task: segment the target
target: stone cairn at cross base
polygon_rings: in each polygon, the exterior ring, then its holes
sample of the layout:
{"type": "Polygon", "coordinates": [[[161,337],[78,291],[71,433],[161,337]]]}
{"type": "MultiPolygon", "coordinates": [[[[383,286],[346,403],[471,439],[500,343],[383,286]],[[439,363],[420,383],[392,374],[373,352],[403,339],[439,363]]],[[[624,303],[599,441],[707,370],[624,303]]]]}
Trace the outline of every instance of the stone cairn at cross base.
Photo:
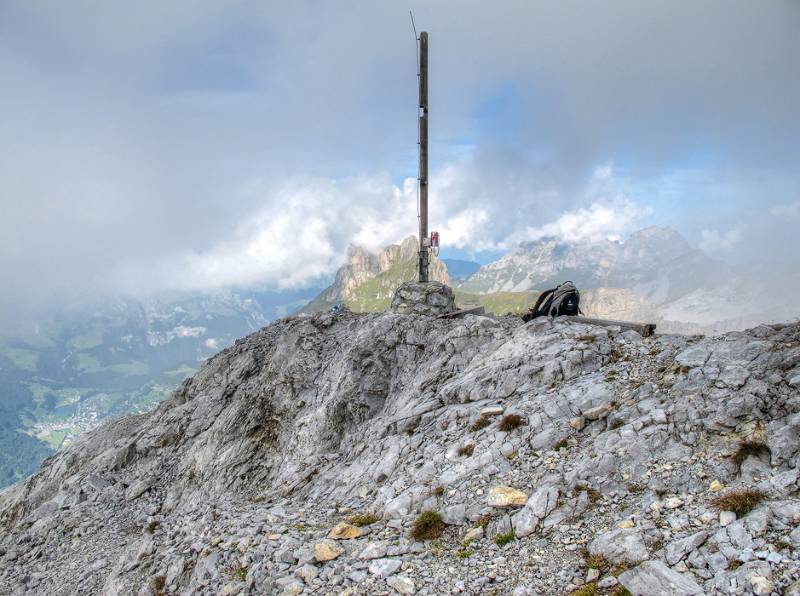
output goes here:
{"type": "Polygon", "coordinates": [[[456,311],[453,289],[440,282],[430,281],[432,282],[407,282],[401,285],[395,292],[390,308],[392,312],[400,314],[415,314],[435,316],[456,311]]]}

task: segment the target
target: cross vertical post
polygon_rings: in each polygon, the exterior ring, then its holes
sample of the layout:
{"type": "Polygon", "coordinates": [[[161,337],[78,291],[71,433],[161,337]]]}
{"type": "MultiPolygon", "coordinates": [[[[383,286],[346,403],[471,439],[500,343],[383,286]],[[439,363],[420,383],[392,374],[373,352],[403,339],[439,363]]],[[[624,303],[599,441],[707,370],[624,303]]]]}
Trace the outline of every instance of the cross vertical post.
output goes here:
{"type": "Polygon", "coordinates": [[[419,171],[419,238],[420,242],[419,261],[419,282],[428,282],[429,254],[428,225],[428,36],[427,32],[421,32],[419,39],[419,171]]]}

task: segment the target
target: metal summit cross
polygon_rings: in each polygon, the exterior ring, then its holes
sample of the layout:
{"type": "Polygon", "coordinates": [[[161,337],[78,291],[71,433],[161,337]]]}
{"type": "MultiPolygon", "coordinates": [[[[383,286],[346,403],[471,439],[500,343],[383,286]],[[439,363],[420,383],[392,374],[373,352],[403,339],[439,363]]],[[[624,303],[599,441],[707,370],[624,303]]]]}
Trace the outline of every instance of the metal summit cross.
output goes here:
{"type": "MultiPolygon", "coordinates": [[[[419,282],[428,282],[429,256],[431,241],[428,237],[428,33],[423,31],[418,38],[418,81],[419,89],[418,122],[419,168],[418,172],[419,204],[419,238],[420,242],[419,259],[419,282]]],[[[436,234],[436,242],[438,245],[438,234],[436,234]]]]}

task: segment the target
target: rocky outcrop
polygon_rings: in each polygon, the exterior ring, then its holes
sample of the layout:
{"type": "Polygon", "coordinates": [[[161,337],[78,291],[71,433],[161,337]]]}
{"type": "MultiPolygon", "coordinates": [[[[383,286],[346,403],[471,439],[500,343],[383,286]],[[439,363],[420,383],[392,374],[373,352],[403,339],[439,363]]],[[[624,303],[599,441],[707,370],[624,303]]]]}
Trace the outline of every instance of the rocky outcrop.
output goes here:
{"type": "MultiPolygon", "coordinates": [[[[307,313],[321,312],[328,309],[335,304],[343,304],[358,312],[384,310],[396,288],[415,276],[418,258],[419,243],[415,236],[409,236],[399,244],[389,246],[377,251],[372,251],[362,246],[352,245],[348,248],[346,263],[337,271],[333,284],[324,290],[302,310],[307,313]],[[379,304],[381,308],[370,307],[379,304]],[[374,282],[366,287],[370,281],[374,282]]],[[[432,253],[429,268],[430,279],[447,285],[449,281],[446,266],[432,253]]]]}
{"type": "Polygon", "coordinates": [[[467,315],[455,320],[390,313],[357,315],[346,311],[283,319],[251,335],[217,355],[153,412],[105,424],[47,460],[34,476],[0,496],[0,594],[319,593],[440,593],[559,594],[587,584],[601,593],[621,584],[634,592],[652,587],[731,594],[786,590],[800,578],[798,473],[800,414],[800,325],[766,326],[713,338],[660,336],[645,339],[634,332],[541,318],[523,325],[518,319],[467,315]],[[747,510],[722,517],[713,499],[743,488],[761,491],[747,510]],[[445,530],[436,541],[412,539],[411,530],[422,511],[435,511],[445,530]]]}
{"type": "Polygon", "coordinates": [[[447,285],[436,282],[421,283],[417,282],[407,282],[400,286],[396,291],[390,307],[392,312],[400,314],[417,314],[431,316],[436,316],[452,312],[456,310],[453,290],[447,285]]]}

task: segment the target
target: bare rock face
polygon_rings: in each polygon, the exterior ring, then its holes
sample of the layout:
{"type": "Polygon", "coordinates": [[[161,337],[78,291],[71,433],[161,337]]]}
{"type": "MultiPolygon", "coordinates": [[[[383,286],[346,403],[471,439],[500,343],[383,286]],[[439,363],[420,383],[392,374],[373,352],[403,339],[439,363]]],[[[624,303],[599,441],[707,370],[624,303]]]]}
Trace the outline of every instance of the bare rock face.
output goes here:
{"type": "Polygon", "coordinates": [[[800,439],[800,391],[793,381],[800,373],[800,324],[766,326],[716,337],[657,336],[645,338],[561,318],[522,322],[517,318],[468,315],[455,319],[344,311],[286,318],[257,331],[212,358],[154,411],[106,423],[55,454],[30,478],[0,494],[0,594],[316,594],[435,593],[562,594],[594,582],[599,593],[620,583],[635,594],[686,593],[740,594],[744,590],[789,594],[800,577],[800,439]],[[713,499],[743,489],[760,491],[761,500],[723,527],[713,499]],[[436,511],[434,529],[445,526],[436,542],[414,540],[412,530],[427,511],[436,511]],[[517,489],[516,508],[491,506],[492,486],[517,489]],[[767,446],[736,459],[739,448],[756,438],[767,446]],[[592,574],[581,553],[586,546],[596,557],[592,574]],[[618,580],[610,565],[630,568],[618,580]],[[604,416],[581,416],[600,407],[604,416]],[[726,488],[712,491],[712,479],[726,488]]]}
{"type": "Polygon", "coordinates": [[[447,285],[435,281],[426,283],[414,282],[407,282],[400,286],[395,293],[391,305],[392,312],[400,314],[416,314],[434,316],[448,313],[456,310],[453,290],[447,285]]]}

